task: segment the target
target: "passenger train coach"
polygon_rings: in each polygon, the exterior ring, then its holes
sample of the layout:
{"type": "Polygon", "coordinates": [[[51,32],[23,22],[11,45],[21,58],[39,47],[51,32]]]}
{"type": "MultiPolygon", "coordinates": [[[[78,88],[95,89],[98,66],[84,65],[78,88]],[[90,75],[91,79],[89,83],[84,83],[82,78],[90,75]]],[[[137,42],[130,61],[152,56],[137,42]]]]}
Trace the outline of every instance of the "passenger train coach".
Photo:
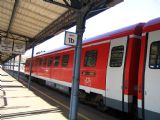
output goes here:
{"type": "MultiPolygon", "coordinates": [[[[83,43],[82,50],[81,64],[80,75],[80,80],[79,99],[83,101],[87,101],[93,103],[99,107],[105,106],[120,110],[120,111],[131,112],[137,110],[139,118],[142,118],[146,120],[160,120],[160,96],[159,92],[160,80],[160,18],[158,18],[145,23],[140,23],[95,37],[87,40],[83,43]]],[[[66,92],[70,92],[72,77],[74,58],[74,47],[68,47],[66,48],[58,49],[58,50],[33,57],[33,61],[32,76],[40,81],[43,79],[46,85],[51,86],[66,92]]],[[[25,67],[25,73],[29,75],[29,68],[31,59],[27,59],[25,67]]]]}

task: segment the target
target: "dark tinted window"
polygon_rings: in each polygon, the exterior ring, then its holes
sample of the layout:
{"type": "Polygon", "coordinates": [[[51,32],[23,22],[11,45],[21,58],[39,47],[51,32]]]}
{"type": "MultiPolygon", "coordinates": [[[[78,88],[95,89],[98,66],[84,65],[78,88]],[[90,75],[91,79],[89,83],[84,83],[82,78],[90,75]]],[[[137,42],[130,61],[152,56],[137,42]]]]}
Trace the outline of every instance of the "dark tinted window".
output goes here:
{"type": "Polygon", "coordinates": [[[48,61],[48,66],[51,66],[52,62],[52,58],[49,58],[48,61]]]}
{"type": "Polygon", "coordinates": [[[65,67],[68,65],[69,57],[69,55],[63,55],[62,60],[62,66],[65,67]]]}
{"type": "Polygon", "coordinates": [[[56,56],[54,59],[54,65],[55,67],[59,65],[60,61],[60,56],[56,56]]]}
{"type": "Polygon", "coordinates": [[[28,62],[28,66],[30,66],[30,61],[31,63],[30,59],[28,62]]]}
{"type": "Polygon", "coordinates": [[[36,59],[36,66],[40,65],[39,64],[39,59],[36,59]]]}
{"type": "Polygon", "coordinates": [[[160,41],[156,42],[153,42],[151,45],[150,51],[150,55],[149,58],[150,56],[149,61],[149,67],[153,69],[160,69],[160,41]]]}
{"type": "Polygon", "coordinates": [[[42,61],[43,61],[41,57],[40,60],[39,65],[42,65],[42,61]]]}
{"type": "Polygon", "coordinates": [[[35,59],[31,60],[32,64],[32,66],[35,66],[35,61],[33,60],[35,59]]]}
{"type": "Polygon", "coordinates": [[[44,67],[46,65],[47,61],[46,57],[45,59],[44,57],[43,63],[44,67]]]}
{"type": "Polygon", "coordinates": [[[97,51],[95,50],[91,51],[87,51],[85,55],[85,59],[84,66],[88,67],[92,67],[96,66],[97,56],[97,51]]]}
{"type": "Polygon", "coordinates": [[[27,60],[25,64],[27,66],[29,66],[29,60],[27,60]]]}
{"type": "Polygon", "coordinates": [[[123,57],[124,50],[124,46],[115,46],[117,47],[113,47],[111,51],[110,65],[110,67],[120,67],[122,65],[123,57]]]}

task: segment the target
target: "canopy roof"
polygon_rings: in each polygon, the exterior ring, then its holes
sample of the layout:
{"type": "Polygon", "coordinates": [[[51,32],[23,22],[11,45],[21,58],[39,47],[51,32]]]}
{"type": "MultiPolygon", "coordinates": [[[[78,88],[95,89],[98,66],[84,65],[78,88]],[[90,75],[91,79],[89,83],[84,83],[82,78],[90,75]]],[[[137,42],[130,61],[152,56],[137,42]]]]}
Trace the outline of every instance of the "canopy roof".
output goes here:
{"type": "MultiPolygon", "coordinates": [[[[94,1],[94,5],[92,10],[94,10],[95,11],[90,13],[88,18],[93,16],[119,3],[124,0],[45,0],[0,0],[0,42],[2,38],[6,40],[19,41],[19,42],[23,41],[26,42],[26,50],[31,48],[33,44],[35,45],[39,44],[65,30],[75,25],[76,23],[75,19],[76,15],[75,11],[73,10],[80,9],[83,5],[87,6],[91,1],[93,2],[94,1]],[[96,9],[101,9],[99,10],[96,9]]],[[[13,57],[17,55],[16,54],[10,53],[4,53],[0,52],[0,63],[6,62],[7,61],[13,57]]]]}

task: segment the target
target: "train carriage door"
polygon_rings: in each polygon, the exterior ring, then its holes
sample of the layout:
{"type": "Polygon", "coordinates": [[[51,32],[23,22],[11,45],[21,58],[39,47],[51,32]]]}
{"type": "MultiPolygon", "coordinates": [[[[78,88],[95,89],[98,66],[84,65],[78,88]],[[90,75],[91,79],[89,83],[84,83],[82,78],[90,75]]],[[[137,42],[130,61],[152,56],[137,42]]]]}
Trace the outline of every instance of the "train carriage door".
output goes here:
{"type": "Polygon", "coordinates": [[[145,116],[145,120],[160,120],[160,85],[160,30],[156,30],[158,31],[149,32],[148,35],[148,40],[146,60],[145,72],[144,81],[144,102],[145,116]]]}
{"type": "Polygon", "coordinates": [[[122,110],[122,100],[123,96],[122,93],[123,81],[123,77],[124,65],[126,52],[127,42],[128,37],[126,37],[128,36],[119,38],[115,39],[112,39],[111,42],[110,47],[109,58],[107,67],[106,82],[106,105],[113,108],[120,110],[122,110]]]}

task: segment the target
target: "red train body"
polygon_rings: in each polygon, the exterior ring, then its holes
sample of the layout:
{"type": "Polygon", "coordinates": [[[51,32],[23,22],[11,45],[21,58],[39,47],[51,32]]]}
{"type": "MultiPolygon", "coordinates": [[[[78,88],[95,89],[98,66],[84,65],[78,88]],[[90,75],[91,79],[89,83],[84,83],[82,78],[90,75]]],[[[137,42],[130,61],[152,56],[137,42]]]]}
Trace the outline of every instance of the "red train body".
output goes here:
{"type": "MultiPolygon", "coordinates": [[[[103,102],[106,106],[127,112],[130,112],[134,105],[137,104],[138,108],[139,117],[148,120],[154,119],[155,120],[160,120],[160,105],[156,106],[154,104],[159,104],[160,99],[160,95],[155,93],[158,89],[160,82],[158,79],[160,76],[160,17],[145,24],[143,23],[136,24],[128,27],[104,34],[87,40],[83,44],[82,51],[80,75],[80,98],[86,99],[89,95],[93,97],[95,103],[99,103],[103,102]]],[[[57,85],[59,89],[62,89],[68,91],[71,87],[73,67],[74,49],[73,47],[67,47],[47,53],[34,57],[33,60],[32,76],[38,78],[45,80],[47,85],[53,86],[57,85]]],[[[25,73],[29,75],[29,69],[30,59],[28,59],[26,63],[25,69],[25,73]]]]}

